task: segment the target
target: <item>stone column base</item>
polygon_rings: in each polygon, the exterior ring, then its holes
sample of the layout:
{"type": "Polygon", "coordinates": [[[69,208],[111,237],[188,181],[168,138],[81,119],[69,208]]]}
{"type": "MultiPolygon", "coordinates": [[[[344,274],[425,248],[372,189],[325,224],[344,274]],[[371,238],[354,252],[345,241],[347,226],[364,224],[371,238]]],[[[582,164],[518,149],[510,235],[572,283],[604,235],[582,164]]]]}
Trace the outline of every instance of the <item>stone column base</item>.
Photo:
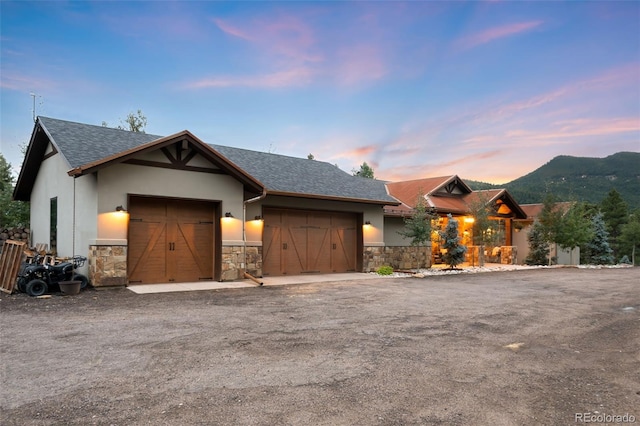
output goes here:
{"type": "Polygon", "coordinates": [[[91,245],[89,248],[89,254],[88,258],[89,266],[89,278],[92,286],[97,287],[102,287],[125,286],[127,283],[127,246],[119,245],[91,245]]]}
{"type": "Polygon", "coordinates": [[[240,279],[244,279],[244,271],[255,277],[262,277],[262,246],[246,246],[246,259],[245,256],[245,246],[222,246],[222,262],[221,281],[231,281],[240,279]]]}

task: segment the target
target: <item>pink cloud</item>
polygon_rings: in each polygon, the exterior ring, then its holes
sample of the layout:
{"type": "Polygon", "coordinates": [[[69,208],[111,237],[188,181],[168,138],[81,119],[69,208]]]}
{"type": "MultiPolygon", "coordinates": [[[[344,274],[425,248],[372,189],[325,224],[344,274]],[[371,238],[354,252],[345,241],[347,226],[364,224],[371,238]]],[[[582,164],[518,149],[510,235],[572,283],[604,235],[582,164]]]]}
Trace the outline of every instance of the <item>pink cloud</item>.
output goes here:
{"type": "MultiPolygon", "coordinates": [[[[353,41],[346,33],[340,40],[338,47],[331,43],[331,37],[318,40],[316,28],[304,17],[280,13],[272,16],[262,16],[258,18],[231,21],[218,18],[211,19],[219,30],[228,35],[244,42],[247,48],[255,50],[256,66],[280,70],[308,70],[304,79],[292,79],[292,85],[309,84],[320,81],[336,83],[343,86],[353,86],[378,80],[389,73],[380,45],[369,37],[366,41],[353,41]]],[[[209,79],[206,85],[203,81],[187,84],[187,86],[211,87],[251,85],[255,87],[273,87],[277,85],[245,83],[245,78],[238,79],[219,76],[209,79]]],[[[276,71],[270,74],[282,73],[276,71]]],[[[368,27],[370,34],[372,30],[368,27]]]]}
{"type": "Polygon", "coordinates": [[[465,37],[455,42],[458,47],[462,49],[469,49],[499,39],[515,35],[529,31],[541,25],[544,21],[531,21],[527,22],[521,22],[490,28],[485,30],[465,37]]]}
{"type": "Polygon", "coordinates": [[[212,20],[220,30],[227,34],[241,39],[255,45],[268,54],[301,61],[317,62],[323,58],[312,50],[315,43],[315,39],[312,28],[299,18],[291,15],[281,15],[267,20],[254,20],[234,24],[217,18],[212,20]]]}
{"type": "Polygon", "coordinates": [[[637,150],[640,133],[640,116],[629,115],[611,116],[620,104],[637,101],[637,88],[640,82],[640,65],[631,63],[562,85],[545,92],[508,102],[477,103],[438,113],[427,118],[415,117],[398,131],[397,135],[381,145],[382,167],[375,175],[383,179],[395,180],[464,173],[466,178],[494,182],[506,182],[531,171],[558,155],[585,155],[585,146],[617,146],[617,150],[637,150]],[[402,155],[403,149],[410,151],[411,155],[402,155]]]}
{"type": "Polygon", "coordinates": [[[243,39],[243,40],[252,41],[254,40],[254,38],[240,29],[227,22],[220,19],[213,19],[213,21],[220,30],[229,35],[243,39]]]}
{"type": "Polygon", "coordinates": [[[538,146],[546,140],[548,144],[556,144],[563,143],[562,139],[571,139],[563,141],[566,143],[574,143],[576,138],[609,135],[624,133],[640,132],[640,118],[613,118],[611,119],[582,119],[568,120],[554,124],[551,129],[546,129],[542,131],[512,130],[506,134],[507,138],[515,139],[519,142],[525,141],[536,141],[538,146]]]}
{"type": "Polygon", "coordinates": [[[301,67],[272,73],[253,76],[218,76],[206,78],[185,84],[184,87],[191,89],[219,88],[230,87],[242,87],[265,88],[269,89],[296,86],[303,86],[309,83],[312,79],[313,75],[313,71],[308,68],[301,67]]]}
{"type": "Polygon", "coordinates": [[[355,148],[351,150],[338,153],[332,158],[351,158],[357,161],[364,161],[365,158],[378,150],[378,146],[374,145],[369,145],[367,146],[363,146],[355,148]]]}
{"type": "Polygon", "coordinates": [[[381,52],[375,46],[369,45],[361,45],[345,49],[340,51],[335,72],[335,77],[341,84],[350,86],[355,85],[364,80],[370,81],[377,80],[383,77],[387,74],[387,69],[381,56],[381,52]]]}
{"type": "Polygon", "coordinates": [[[49,89],[54,89],[59,87],[59,83],[49,79],[21,74],[9,73],[3,70],[0,80],[0,87],[4,89],[20,91],[41,91],[49,89]]]}

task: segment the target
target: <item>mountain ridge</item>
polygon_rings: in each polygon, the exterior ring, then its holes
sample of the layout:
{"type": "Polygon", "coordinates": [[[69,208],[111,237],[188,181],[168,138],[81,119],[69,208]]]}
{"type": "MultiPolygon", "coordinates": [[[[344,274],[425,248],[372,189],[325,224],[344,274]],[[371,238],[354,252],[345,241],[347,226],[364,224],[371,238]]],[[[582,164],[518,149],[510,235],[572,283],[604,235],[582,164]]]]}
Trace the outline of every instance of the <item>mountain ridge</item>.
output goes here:
{"type": "Polygon", "coordinates": [[[612,189],[616,189],[631,209],[640,208],[640,152],[622,151],[603,158],[591,157],[578,157],[566,155],[556,156],[545,164],[531,172],[508,183],[499,185],[483,182],[464,179],[473,190],[500,188],[506,188],[520,204],[542,203],[547,193],[552,193],[561,201],[582,201],[592,203],[600,203],[612,189]]]}

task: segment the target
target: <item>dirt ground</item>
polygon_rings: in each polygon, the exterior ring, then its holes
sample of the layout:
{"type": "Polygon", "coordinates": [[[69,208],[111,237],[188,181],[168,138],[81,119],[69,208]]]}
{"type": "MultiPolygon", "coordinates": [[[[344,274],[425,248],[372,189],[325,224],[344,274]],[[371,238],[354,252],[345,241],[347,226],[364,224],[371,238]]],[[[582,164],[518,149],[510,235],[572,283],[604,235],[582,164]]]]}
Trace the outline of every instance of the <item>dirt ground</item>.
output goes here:
{"type": "Polygon", "coordinates": [[[629,413],[640,425],[640,268],[586,270],[565,268],[414,278],[396,278],[213,291],[137,295],[125,289],[104,291],[89,290],[75,296],[36,299],[23,295],[0,295],[0,360],[1,364],[0,423],[4,425],[356,425],[576,425],[576,413],[591,413],[590,420],[629,413]]]}

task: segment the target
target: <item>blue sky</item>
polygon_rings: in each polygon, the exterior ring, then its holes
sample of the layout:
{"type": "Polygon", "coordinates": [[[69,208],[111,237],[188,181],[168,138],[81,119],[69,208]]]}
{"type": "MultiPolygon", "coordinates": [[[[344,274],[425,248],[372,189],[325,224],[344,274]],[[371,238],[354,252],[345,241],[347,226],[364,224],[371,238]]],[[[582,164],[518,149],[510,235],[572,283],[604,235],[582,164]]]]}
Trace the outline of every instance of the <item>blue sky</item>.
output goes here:
{"type": "Polygon", "coordinates": [[[503,184],[536,169],[557,155],[602,157],[621,151],[640,151],[640,2],[171,2],[1,2],[0,91],[0,149],[16,169],[21,161],[19,145],[28,141],[33,126],[31,93],[36,94],[36,112],[40,115],[98,125],[105,121],[114,127],[129,113],[141,109],[148,119],[147,133],[167,135],[187,129],[206,142],[303,157],[310,153],[349,172],[366,160],[380,179],[399,180],[456,174],[464,178],[503,184]]]}

